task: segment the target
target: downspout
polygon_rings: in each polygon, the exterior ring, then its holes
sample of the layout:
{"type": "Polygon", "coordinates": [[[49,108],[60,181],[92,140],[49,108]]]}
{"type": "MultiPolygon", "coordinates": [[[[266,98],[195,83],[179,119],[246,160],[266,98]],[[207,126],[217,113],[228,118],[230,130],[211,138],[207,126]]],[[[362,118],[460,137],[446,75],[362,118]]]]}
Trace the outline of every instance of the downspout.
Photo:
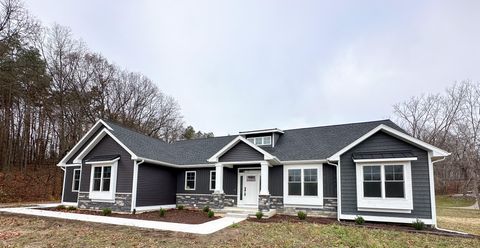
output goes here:
{"type": "Polygon", "coordinates": [[[134,212],[136,211],[136,203],[137,195],[138,177],[138,166],[146,161],[143,159],[139,162],[136,160],[134,160],[134,164],[133,179],[132,192],[132,196],[131,211],[134,212]]]}
{"type": "MultiPolygon", "coordinates": [[[[337,185],[337,221],[340,221],[340,214],[341,208],[340,203],[341,205],[340,192],[340,172],[340,168],[337,164],[330,162],[328,159],[326,160],[327,164],[328,164],[336,167],[337,185]]],[[[340,162],[341,161],[337,162],[340,163],[340,162]]]]}

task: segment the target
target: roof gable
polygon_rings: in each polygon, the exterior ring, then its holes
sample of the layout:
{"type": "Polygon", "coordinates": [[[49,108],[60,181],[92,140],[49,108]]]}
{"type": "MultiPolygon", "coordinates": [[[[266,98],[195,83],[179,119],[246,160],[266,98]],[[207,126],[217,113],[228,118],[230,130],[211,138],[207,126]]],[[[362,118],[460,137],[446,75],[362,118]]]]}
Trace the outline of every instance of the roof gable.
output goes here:
{"type": "Polygon", "coordinates": [[[221,149],[215,154],[206,161],[213,163],[219,162],[219,158],[230,150],[234,147],[239,143],[242,142],[249,146],[255,150],[263,155],[263,160],[276,161],[278,162],[278,159],[274,156],[249,141],[243,137],[241,136],[236,136],[238,137],[234,139],[221,149]]]}
{"type": "Polygon", "coordinates": [[[222,162],[243,161],[259,161],[264,159],[264,154],[256,150],[250,146],[243,142],[239,142],[221,156],[219,157],[219,161],[222,162]]]}

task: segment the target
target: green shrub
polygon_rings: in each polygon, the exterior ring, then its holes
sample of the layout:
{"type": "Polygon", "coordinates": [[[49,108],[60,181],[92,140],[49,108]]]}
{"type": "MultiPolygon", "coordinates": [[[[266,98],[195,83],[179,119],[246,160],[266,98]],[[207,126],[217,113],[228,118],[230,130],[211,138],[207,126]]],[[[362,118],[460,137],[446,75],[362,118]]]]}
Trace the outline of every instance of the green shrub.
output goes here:
{"type": "Polygon", "coordinates": [[[365,222],[364,218],[361,216],[357,216],[355,219],[355,223],[358,225],[363,225],[365,222]]]}
{"type": "Polygon", "coordinates": [[[164,217],[166,213],[166,210],[162,208],[161,207],[159,213],[160,217],[164,217]]]}
{"type": "Polygon", "coordinates": [[[417,218],[412,224],[413,227],[417,230],[421,230],[425,229],[425,223],[417,218]]]}
{"type": "Polygon", "coordinates": [[[71,211],[78,209],[74,206],[69,206],[67,209],[71,211]]]}
{"type": "Polygon", "coordinates": [[[208,218],[210,218],[214,217],[214,212],[211,210],[209,210],[207,214],[208,216],[208,218]]]}
{"type": "Polygon", "coordinates": [[[177,205],[177,209],[179,210],[183,210],[184,209],[184,205],[177,205]]]}
{"type": "Polygon", "coordinates": [[[297,214],[298,218],[301,220],[305,220],[307,216],[308,215],[304,212],[303,211],[299,211],[297,214]]]}
{"type": "Polygon", "coordinates": [[[264,214],[260,211],[256,212],[256,218],[258,219],[262,219],[263,215],[264,214]]]}
{"type": "Polygon", "coordinates": [[[209,206],[205,206],[203,209],[203,211],[208,213],[210,210],[209,206]]]}
{"type": "Polygon", "coordinates": [[[103,208],[102,211],[102,215],[105,216],[110,216],[112,212],[113,211],[109,208],[103,208]]]}
{"type": "Polygon", "coordinates": [[[135,215],[136,213],[136,209],[133,209],[132,214],[135,215]]]}
{"type": "Polygon", "coordinates": [[[233,223],[233,224],[229,226],[232,228],[238,228],[239,226],[239,224],[237,223],[233,223]]]}
{"type": "Polygon", "coordinates": [[[66,208],[67,207],[63,205],[59,205],[55,208],[58,210],[65,210],[66,208]]]}

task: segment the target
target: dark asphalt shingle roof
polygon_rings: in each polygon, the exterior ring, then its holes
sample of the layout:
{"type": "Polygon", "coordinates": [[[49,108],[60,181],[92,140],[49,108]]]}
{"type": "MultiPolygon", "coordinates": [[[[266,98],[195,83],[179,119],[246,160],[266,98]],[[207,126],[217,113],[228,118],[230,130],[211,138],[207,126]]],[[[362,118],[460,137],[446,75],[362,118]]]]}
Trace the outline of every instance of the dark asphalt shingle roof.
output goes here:
{"type": "MultiPolygon", "coordinates": [[[[305,128],[285,130],[273,147],[263,147],[261,148],[283,161],[294,160],[303,160],[326,159],[379,125],[383,124],[404,132],[403,130],[390,120],[375,121],[305,128]]],[[[158,139],[152,138],[126,128],[111,122],[106,123],[114,129],[112,133],[133,152],[138,156],[142,157],[180,165],[195,164],[206,164],[207,160],[232,140],[236,138],[237,135],[179,141],[169,144],[158,139]]]]}

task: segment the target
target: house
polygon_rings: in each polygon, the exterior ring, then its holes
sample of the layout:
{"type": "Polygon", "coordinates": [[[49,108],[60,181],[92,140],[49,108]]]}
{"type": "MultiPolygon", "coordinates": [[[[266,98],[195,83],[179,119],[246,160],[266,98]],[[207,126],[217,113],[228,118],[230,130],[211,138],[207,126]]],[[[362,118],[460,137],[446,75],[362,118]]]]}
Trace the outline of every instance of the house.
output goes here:
{"type": "Polygon", "coordinates": [[[449,153],[408,135],[392,121],[386,120],[285,130],[271,129],[241,132],[237,135],[191,140],[178,141],[171,144],[141,134],[111,122],[99,120],[58,164],[65,172],[62,197],[63,204],[75,204],[80,208],[95,209],[110,208],[114,211],[127,212],[152,210],[181,204],[192,207],[209,206],[218,210],[234,206],[257,208],[262,211],[293,212],[300,210],[309,211],[332,212],[340,219],[351,220],[361,215],[367,221],[410,223],[417,218],[432,226],[436,224],[433,164],[445,158],[449,153]]]}

